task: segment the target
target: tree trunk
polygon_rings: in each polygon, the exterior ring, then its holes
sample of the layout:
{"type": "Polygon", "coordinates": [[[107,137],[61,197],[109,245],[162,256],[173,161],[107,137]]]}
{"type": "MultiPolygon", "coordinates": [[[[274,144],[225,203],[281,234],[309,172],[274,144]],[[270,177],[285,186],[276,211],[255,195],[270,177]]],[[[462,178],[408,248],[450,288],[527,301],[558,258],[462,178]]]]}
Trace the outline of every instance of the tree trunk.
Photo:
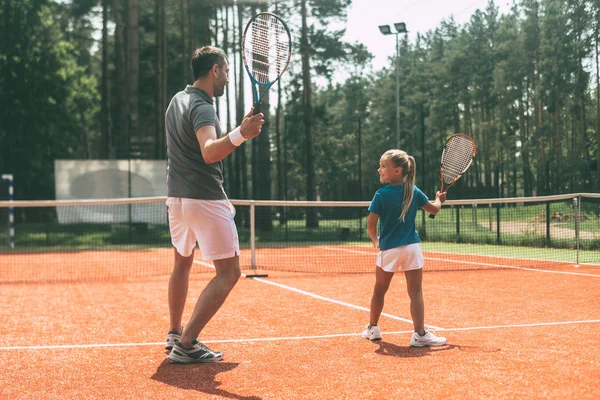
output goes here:
{"type": "Polygon", "coordinates": [[[117,77],[116,92],[116,105],[117,119],[118,123],[113,132],[115,139],[113,142],[118,144],[116,151],[116,157],[122,159],[129,157],[129,145],[128,141],[129,135],[129,93],[127,81],[127,69],[125,57],[125,49],[124,30],[120,4],[120,0],[113,0],[113,9],[115,21],[115,69],[117,77]]]}
{"type": "Polygon", "coordinates": [[[600,6],[597,11],[596,28],[595,52],[596,66],[596,136],[596,182],[596,191],[600,191],[600,64],[599,60],[600,58],[599,51],[600,31],[600,23],[598,18],[600,18],[600,6]]]}
{"type": "MultiPolygon", "coordinates": [[[[246,153],[247,149],[247,142],[245,142],[235,151],[236,159],[235,158],[236,167],[236,171],[239,193],[239,197],[243,199],[248,199],[247,159],[246,153]]],[[[238,93],[236,107],[237,126],[241,125],[243,118],[246,113],[244,99],[245,95],[244,84],[244,80],[245,70],[242,57],[238,57],[238,93]]],[[[241,44],[242,36],[243,12],[243,8],[238,2],[238,37],[237,42],[241,44]]],[[[249,227],[249,215],[246,211],[245,213],[241,213],[237,220],[241,219],[242,226],[249,227]]]]}
{"type": "Polygon", "coordinates": [[[523,183],[524,195],[528,197],[532,195],[531,191],[532,181],[532,176],[530,163],[529,144],[529,140],[525,118],[525,109],[528,108],[528,102],[524,103],[522,90],[520,90],[519,102],[518,103],[519,125],[519,129],[521,141],[521,147],[520,151],[523,162],[523,183]]]}
{"type": "Polygon", "coordinates": [[[138,16],[137,0],[128,0],[127,22],[127,33],[126,37],[127,43],[127,53],[128,57],[127,66],[127,78],[129,90],[129,103],[130,139],[137,143],[137,150],[136,148],[137,157],[141,158],[144,152],[142,145],[142,139],[139,135],[139,51],[138,16]]]}
{"type": "MultiPolygon", "coordinates": [[[[283,152],[282,139],[282,104],[281,102],[282,98],[281,81],[278,81],[277,91],[278,93],[278,101],[276,113],[276,124],[275,122],[276,136],[277,160],[276,159],[277,171],[277,195],[279,200],[285,200],[284,185],[284,171],[282,161],[283,157],[282,150],[283,152]]],[[[285,224],[285,213],[284,207],[279,207],[279,221],[280,225],[285,224]]]]}
{"type": "MultiPolygon", "coordinates": [[[[224,18],[222,23],[223,29],[223,49],[226,55],[229,53],[229,34],[230,30],[229,17],[229,5],[224,5],[224,18]]],[[[233,169],[233,155],[229,155],[225,160],[225,185],[227,193],[231,192],[233,169]]],[[[226,132],[230,132],[232,130],[231,123],[231,117],[230,96],[229,89],[227,89],[225,94],[226,98],[226,113],[227,117],[226,122],[226,132]]],[[[235,47],[234,42],[231,46],[235,47]]],[[[233,50],[235,55],[235,48],[233,50]]]]}
{"type": "Polygon", "coordinates": [[[187,0],[180,0],[180,29],[182,52],[181,51],[182,59],[182,72],[181,76],[182,82],[182,89],[190,82],[191,73],[189,64],[191,55],[188,50],[187,38],[186,31],[186,4],[187,0]]]}
{"type": "Polygon", "coordinates": [[[165,159],[165,144],[166,136],[165,123],[166,101],[167,75],[167,64],[166,60],[167,56],[166,46],[165,23],[165,9],[163,0],[156,0],[156,24],[157,68],[157,75],[156,102],[158,118],[154,156],[157,159],[165,159]]]}
{"type": "MultiPolygon", "coordinates": [[[[310,70],[310,49],[308,41],[307,13],[306,0],[301,0],[301,15],[302,21],[300,50],[302,61],[303,91],[304,125],[306,144],[307,190],[307,201],[315,201],[317,197],[316,177],[313,150],[313,126],[312,93],[310,70]]],[[[317,228],[319,224],[316,207],[308,207],[306,215],[306,228],[317,228]]]]}
{"type": "Polygon", "coordinates": [[[115,157],[112,140],[111,123],[109,78],[108,67],[109,62],[108,57],[108,0],[102,0],[102,65],[101,106],[102,140],[102,152],[101,157],[104,158],[111,159],[115,157]]]}
{"type": "MultiPolygon", "coordinates": [[[[186,41],[188,48],[186,48],[187,58],[186,56],[185,62],[188,66],[186,76],[188,77],[187,82],[193,83],[194,81],[191,69],[189,66],[189,61],[192,54],[196,47],[198,47],[196,44],[196,34],[194,20],[194,13],[193,0],[188,0],[187,5],[187,25],[188,29],[187,34],[187,39],[186,41]]],[[[205,22],[208,23],[208,21],[205,22]]]]}

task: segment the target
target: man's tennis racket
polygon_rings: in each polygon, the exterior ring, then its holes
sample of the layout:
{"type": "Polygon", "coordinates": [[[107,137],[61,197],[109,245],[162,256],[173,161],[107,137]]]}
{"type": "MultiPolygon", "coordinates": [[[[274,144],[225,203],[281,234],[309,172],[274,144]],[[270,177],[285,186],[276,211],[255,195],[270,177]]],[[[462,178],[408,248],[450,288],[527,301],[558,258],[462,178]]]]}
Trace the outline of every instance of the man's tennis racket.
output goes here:
{"type": "MultiPolygon", "coordinates": [[[[441,187],[440,192],[444,193],[455,183],[456,183],[471,165],[476,153],[476,143],[471,137],[465,134],[453,134],[446,142],[442,153],[440,173],[441,179],[441,187]]],[[[428,218],[435,219],[435,214],[430,214],[428,218]]]]}
{"type": "Polygon", "coordinates": [[[267,91],[283,74],[289,64],[291,58],[292,42],[289,30],[284,22],[275,14],[265,12],[255,15],[246,26],[242,41],[242,54],[245,67],[251,80],[254,99],[254,115],[259,114],[262,99],[267,91]],[[259,87],[263,87],[263,90],[259,97],[259,87]]]}

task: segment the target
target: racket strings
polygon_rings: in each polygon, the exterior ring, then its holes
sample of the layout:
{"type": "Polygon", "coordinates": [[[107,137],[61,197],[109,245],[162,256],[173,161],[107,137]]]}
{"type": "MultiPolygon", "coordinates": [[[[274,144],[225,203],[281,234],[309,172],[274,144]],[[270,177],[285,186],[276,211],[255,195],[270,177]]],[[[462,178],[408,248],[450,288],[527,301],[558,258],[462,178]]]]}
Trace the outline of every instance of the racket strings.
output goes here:
{"type": "Polygon", "coordinates": [[[448,141],[444,150],[441,163],[443,170],[443,179],[445,184],[450,184],[456,180],[459,176],[463,174],[470,165],[474,156],[475,148],[474,144],[470,139],[459,136],[448,141]]]}
{"type": "Polygon", "coordinates": [[[257,18],[252,22],[250,34],[245,36],[244,47],[244,53],[247,64],[256,80],[261,83],[266,83],[275,81],[286,68],[289,57],[290,39],[288,31],[284,26],[275,16],[265,15],[257,18]]]}

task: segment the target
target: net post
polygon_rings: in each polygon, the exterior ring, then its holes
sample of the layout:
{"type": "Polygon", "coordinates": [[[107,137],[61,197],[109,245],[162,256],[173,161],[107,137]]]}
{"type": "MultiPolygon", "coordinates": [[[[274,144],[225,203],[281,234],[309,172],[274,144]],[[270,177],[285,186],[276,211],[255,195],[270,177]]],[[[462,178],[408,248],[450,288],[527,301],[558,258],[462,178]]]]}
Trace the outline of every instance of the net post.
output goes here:
{"type": "Polygon", "coordinates": [[[546,246],[549,247],[550,245],[551,238],[550,237],[550,202],[548,201],[546,201],[546,246]]]}
{"type": "MultiPolygon", "coordinates": [[[[16,248],[15,247],[15,243],[14,212],[14,207],[10,206],[9,209],[9,217],[8,215],[9,221],[9,244],[12,249],[16,248]]],[[[14,201],[14,178],[12,174],[2,174],[2,179],[8,181],[8,185],[9,201],[14,201]]]]}
{"type": "Polygon", "coordinates": [[[576,248],[576,263],[575,267],[579,267],[579,263],[580,241],[580,223],[581,197],[580,196],[573,198],[573,205],[576,213],[575,220],[575,228],[576,248]]]}
{"type": "Polygon", "coordinates": [[[260,274],[255,271],[257,266],[256,261],[256,246],[255,242],[256,236],[255,208],[256,207],[255,200],[250,200],[250,236],[251,258],[251,263],[252,273],[244,275],[248,278],[267,277],[269,276],[266,274],[260,274]]]}
{"type": "Polygon", "coordinates": [[[460,231],[460,210],[462,206],[457,206],[456,209],[456,233],[458,241],[459,242],[461,242],[460,231]]]}

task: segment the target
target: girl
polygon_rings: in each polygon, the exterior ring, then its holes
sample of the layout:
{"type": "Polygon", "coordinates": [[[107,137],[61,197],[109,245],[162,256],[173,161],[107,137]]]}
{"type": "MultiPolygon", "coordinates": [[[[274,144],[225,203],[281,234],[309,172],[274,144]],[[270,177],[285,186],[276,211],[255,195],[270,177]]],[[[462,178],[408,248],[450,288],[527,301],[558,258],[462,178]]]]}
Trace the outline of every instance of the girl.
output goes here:
{"type": "Polygon", "coordinates": [[[371,301],[370,320],[361,337],[371,340],[381,340],[381,333],[378,323],[384,304],[384,298],[395,272],[399,270],[404,272],[407,283],[407,290],[411,301],[410,310],[414,326],[414,331],[410,344],[415,347],[432,346],[441,346],[446,343],[446,339],[424,330],[424,308],[422,292],[422,269],[424,262],[423,252],[420,246],[420,239],[415,226],[415,220],[419,207],[431,214],[437,214],[446,198],[445,193],[437,192],[435,201],[429,201],[426,195],[414,185],[416,170],[415,159],[402,150],[388,150],[381,156],[379,170],[380,182],[389,184],[377,191],[370,205],[367,227],[373,245],[380,250],[376,262],[376,281],[371,301]],[[380,236],[377,238],[377,222],[381,217],[380,236]]]}

